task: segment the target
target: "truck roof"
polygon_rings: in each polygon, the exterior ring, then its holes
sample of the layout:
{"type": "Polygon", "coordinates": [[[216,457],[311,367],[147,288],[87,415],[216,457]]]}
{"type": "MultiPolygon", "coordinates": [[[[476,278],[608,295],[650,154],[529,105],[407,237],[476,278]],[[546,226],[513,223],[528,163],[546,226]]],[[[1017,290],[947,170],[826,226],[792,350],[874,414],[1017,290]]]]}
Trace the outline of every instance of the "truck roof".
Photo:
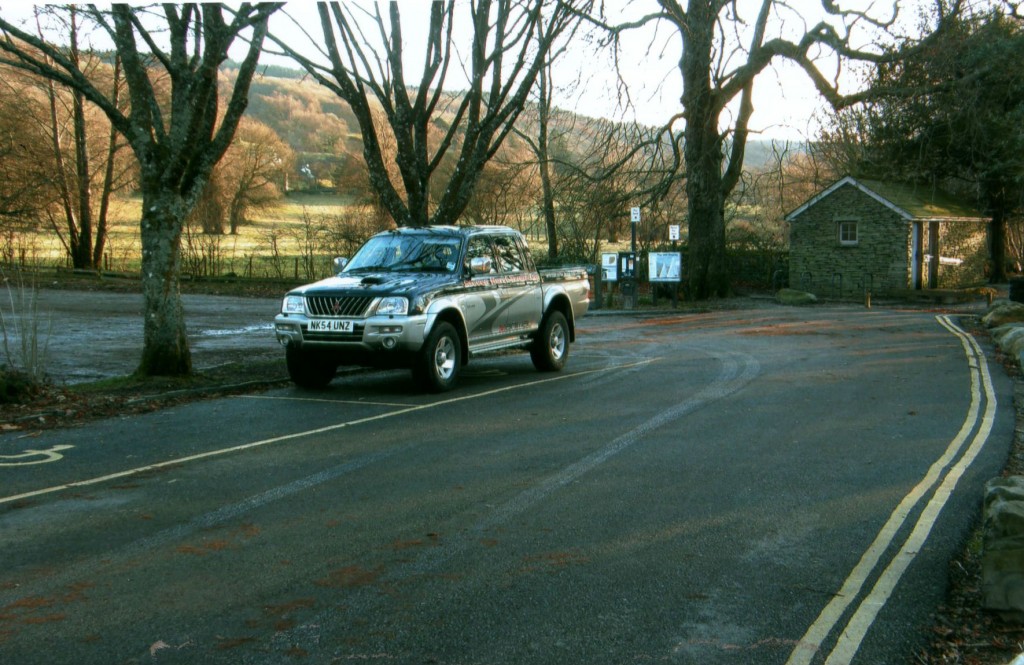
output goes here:
{"type": "Polygon", "coordinates": [[[510,227],[497,225],[469,225],[465,226],[443,225],[435,225],[420,227],[401,227],[381,232],[381,234],[400,234],[404,235],[437,234],[467,237],[481,233],[500,234],[504,233],[518,235],[518,231],[510,227]]]}

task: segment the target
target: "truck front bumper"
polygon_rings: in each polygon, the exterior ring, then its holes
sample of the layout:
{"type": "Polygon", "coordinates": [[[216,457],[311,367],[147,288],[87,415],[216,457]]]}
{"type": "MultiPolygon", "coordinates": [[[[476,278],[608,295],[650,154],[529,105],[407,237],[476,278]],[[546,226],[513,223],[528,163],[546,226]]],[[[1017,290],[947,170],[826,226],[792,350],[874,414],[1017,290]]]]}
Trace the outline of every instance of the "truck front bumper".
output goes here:
{"type": "Polygon", "coordinates": [[[342,332],[322,332],[309,330],[310,318],[303,315],[280,314],[275,317],[275,334],[279,344],[301,348],[331,349],[347,353],[367,353],[412,352],[417,351],[423,346],[427,315],[399,316],[377,316],[364,319],[351,319],[351,330],[342,332]]]}

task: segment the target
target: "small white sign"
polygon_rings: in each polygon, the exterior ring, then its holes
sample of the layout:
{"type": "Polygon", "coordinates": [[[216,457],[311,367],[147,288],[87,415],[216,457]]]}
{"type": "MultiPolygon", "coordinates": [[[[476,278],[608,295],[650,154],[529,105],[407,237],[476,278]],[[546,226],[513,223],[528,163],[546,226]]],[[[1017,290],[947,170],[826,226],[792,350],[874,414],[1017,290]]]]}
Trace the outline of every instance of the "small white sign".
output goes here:
{"type": "Polygon", "coordinates": [[[669,225],[669,241],[678,241],[680,238],[680,225],[669,225]]]}
{"type": "Polygon", "coordinates": [[[631,223],[639,223],[641,220],[641,210],[639,206],[631,207],[631,223]]]}
{"type": "Polygon", "coordinates": [[[618,262],[618,257],[617,253],[602,253],[602,280],[608,282],[616,282],[618,274],[617,270],[618,262]]]}

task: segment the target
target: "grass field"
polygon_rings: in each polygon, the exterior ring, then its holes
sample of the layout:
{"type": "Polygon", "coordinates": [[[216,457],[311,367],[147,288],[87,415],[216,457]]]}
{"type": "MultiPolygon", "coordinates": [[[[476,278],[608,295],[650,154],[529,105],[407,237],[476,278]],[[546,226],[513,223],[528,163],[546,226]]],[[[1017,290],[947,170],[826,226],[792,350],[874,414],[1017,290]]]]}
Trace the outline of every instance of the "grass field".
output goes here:
{"type": "MultiPolygon", "coordinates": [[[[324,227],[340,224],[362,213],[357,206],[337,195],[315,194],[290,194],[278,203],[253,212],[250,219],[238,229],[238,234],[205,234],[196,229],[187,229],[182,240],[183,273],[195,276],[248,275],[258,277],[294,276],[296,261],[309,260],[320,250],[328,251],[324,227]]],[[[140,265],[140,236],[141,198],[133,197],[114,200],[111,208],[102,268],[107,272],[137,273],[140,265]]],[[[0,255],[7,263],[36,268],[71,267],[62,242],[55,230],[45,229],[36,232],[16,234],[11,233],[0,239],[0,255]]],[[[330,257],[325,255],[322,262],[329,266],[330,257]]]]}
{"type": "MultiPolygon", "coordinates": [[[[293,192],[272,205],[252,211],[236,233],[204,234],[198,224],[187,227],[181,242],[182,275],[184,279],[227,277],[304,281],[318,279],[328,274],[334,256],[351,256],[364,240],[377,231],[390,226],[390,221],[369,206],[336,194],[302,193],[293,192]]],[[[141,197],[116,199],[112,206],[101,270],[108,273],[138,274],[141,260],[140,237],[141,197]]],[[[50,270],[71,267],[61,240],[51,228],[31,233],[0,235],[0,262],[29,269],[50,270]]],[[[542,261],[547,249],[547,237],[534,231],[526,236],[536,258],[542,261]]],[[[628,249],[628,239],[620,244],[604,244],[602,251],[615,251],[628,249]]]]}

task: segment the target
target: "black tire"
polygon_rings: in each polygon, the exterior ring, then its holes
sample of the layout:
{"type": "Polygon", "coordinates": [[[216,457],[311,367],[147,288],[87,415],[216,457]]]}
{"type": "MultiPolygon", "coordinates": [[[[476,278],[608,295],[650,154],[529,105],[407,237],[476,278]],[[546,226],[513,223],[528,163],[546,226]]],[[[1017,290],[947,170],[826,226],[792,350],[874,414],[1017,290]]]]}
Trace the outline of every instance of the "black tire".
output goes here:
{"type": "Polygon", "coordinates": [[[530,349],[531,358],[535,367],[540,371],[559,371],[564,368],[568,358],[570,346],[568,325],[565,317],[560,311],[552,311],[545,318],[530,349]]]}
{"type": "Polygon", "coordinates": [[[455,387],[462,364],[461,342],[455,327],[446,322],[437,322],[433,328],[425,343],[415,364],[412,369],[413,378],[420,387],[430,392],[437,393],[448,391],[455,387]]]}
{"type": "Polygon", "coordinates": [[[300,387],[310,389],[321,389],[327,386],[335,376],[337,368],[336,364],[330,361],[322,354],[302,350],[290,345],[286,349],[286,362],[289,375],[292,381],[300,387]]]}

